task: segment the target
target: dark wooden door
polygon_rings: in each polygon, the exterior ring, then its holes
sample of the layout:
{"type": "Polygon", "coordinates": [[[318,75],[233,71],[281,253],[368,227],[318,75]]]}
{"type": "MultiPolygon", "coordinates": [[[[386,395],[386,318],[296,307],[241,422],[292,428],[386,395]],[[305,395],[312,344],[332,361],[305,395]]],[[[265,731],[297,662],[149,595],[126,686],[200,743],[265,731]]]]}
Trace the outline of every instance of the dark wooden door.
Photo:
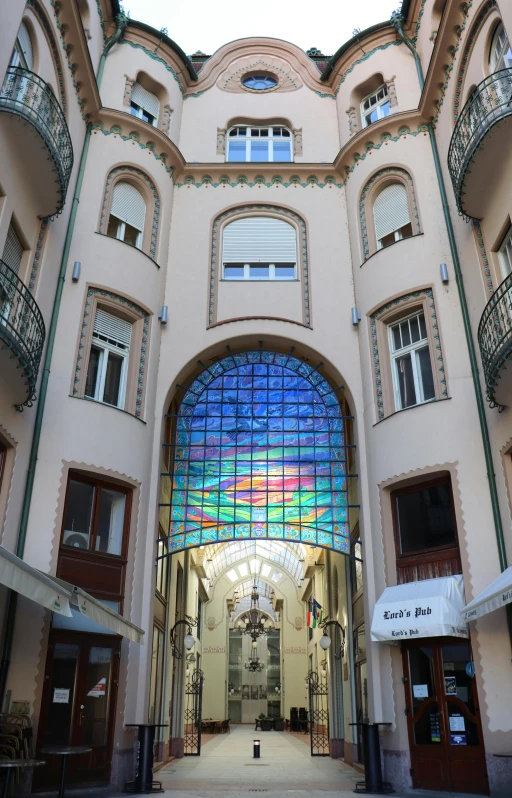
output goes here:
{"type": "MultiPolygon", "coordinates": [[[[120,638],[108,635],[99,635],[53,630],[50,636],[45,673],[45,681],[37,746],[37,752],[46,745],[86,745],[92,748],[90,754],[69,757],[67,772],[69,784],[102,784],[110,781],[116,703],[119,671],[120,638]]],[[[61,758],[57,756],[41,755],[49,764],[38,773],[36,786],[40,788],[57,785],[61,758]]]]}
{"type": "Polygon", "coordinates": [[[441,642],[428,639],[414,641],[403,646],[403,663],[413,786],[417,788],[483,794],[489,794],[489,790],[475,679],[467,675],[466,666],[472,660],[469,642],[445,637],[441,642]]]}

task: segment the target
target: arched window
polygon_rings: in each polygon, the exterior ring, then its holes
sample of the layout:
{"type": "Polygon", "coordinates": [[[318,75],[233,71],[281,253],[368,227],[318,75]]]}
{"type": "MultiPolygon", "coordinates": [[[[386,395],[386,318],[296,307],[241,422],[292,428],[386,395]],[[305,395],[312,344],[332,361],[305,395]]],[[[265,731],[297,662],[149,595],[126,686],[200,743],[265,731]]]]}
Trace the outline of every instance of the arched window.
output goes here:
{"type": "Polygon", "coordinates": [[[238,219],[226,225],[223,230],[222,245],[223,280],[295,280],[297,275],[297,237],[296,228],[289,223],[273,217],[256,216],[238,219]]]}
{"type": "Polygon", "coordinates": [[[403,184],[397,182],[386,186],[376,197],[373,208],[377,248],[381,249],[388,246],[396,241],[412,236],[412,227],[407,190],[403,184]]]}
{"type": "Polygon", "coordinates": [[[130,108],[130,113],[155,127],[157,126],[160,107],[160,102],[157,96],[143,87],[139,82],[134,82],[132,89],[130,108]]]}
{"type": "Polygon", "coordinates": [[[140,192],[129,183],[121,181],[116,183],[113,190],[109,221],[107,231],[107,235],[126,242],[140,249],[142,248],[142,242],[146,210],[146,203],[140,192]]]}
{"type": "Polygon", "coordinates": [[[19,66],[28,70],[32,71],[34,62],[32,45],[30,35],[26,24],[22,22],[19,29],[14,49],[11,57],[10,66],[15,67],[19,66]]]}
{"type": "Polygon", "coordinates": [[[285,127],[279,126],[265,127],[237,126],[230,129],[228,133],[227,161],[238,162],[292,162],[292,135],[290,130],[285,127]]]}
{"type": "Polygon", "coordinates": [[[491,74],[500,70],[512,67],[512,50],[502,22],[497,27],[492,40],[489,57],[490,70],[491,74]]]}

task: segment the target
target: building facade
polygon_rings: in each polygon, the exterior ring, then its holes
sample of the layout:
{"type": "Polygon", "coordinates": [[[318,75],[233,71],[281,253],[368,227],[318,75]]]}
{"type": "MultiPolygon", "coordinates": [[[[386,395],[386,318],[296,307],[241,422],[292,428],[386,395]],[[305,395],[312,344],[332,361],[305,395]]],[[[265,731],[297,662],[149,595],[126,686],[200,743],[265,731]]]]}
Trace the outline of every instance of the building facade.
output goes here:
{"type": "MultiPolygon", "coordinates": [[[[108,628],[82,610],[63,615],[25,593],[2,588],[2,711],[28,714],[38,743],[88,742],[94,750],[77,768],[76,782],[124,784],[134,771],[134,732],[126,724],[148,721],[167,724],[154,749],[159,762],[186,753],[185,686],[190,665],[169,647],[169,630],[188,616],[197,620],[194,667],[204,673],[204,715],[247,723],[257,710],[287,718],[308,699],[308,674],[319,673],[329,685],[330,755],[361,762],[361,743],[352,721],[380,721],[385,777],[396,786],[509,795],[512,785],[510,761],[494,756],[510,749],[512,704],[511,629],[504,606],[450,633],[413,633],[418,615],[393,640],[369,632],[384,590],[401,586],[414,611],[426,582],[461,590],[462,604],[470,602],[506,569],[512,557],[511,523],[512,435],[509,377],[512,251],[510,129],[512,7],[505,1],[404,0],[400,14],[351,38],[331,57],[271,38],[232,41],[211,55],[187,56],[166,33],[125,17],[116,0],[15,0],[3,12],[0,108],[0,544],[31,567],[88,592],[112,613],[108,628]],[[244,682],[238,625],[255,581],[272,630],[258,656],[269,656],[267,681],[244,682]],[[320,647],[321,628],[306,630],[306,611],[314,598],[333,621],[328,655],[320,647]],[[143,643],[121,631],[123,618],[144,632],[143,643]]],[[[184,624],[176,626],[176,646],[183,651],[184,624]]],[[[55,774],[48,772],[34,788],[47,786],[55,774]]]]}

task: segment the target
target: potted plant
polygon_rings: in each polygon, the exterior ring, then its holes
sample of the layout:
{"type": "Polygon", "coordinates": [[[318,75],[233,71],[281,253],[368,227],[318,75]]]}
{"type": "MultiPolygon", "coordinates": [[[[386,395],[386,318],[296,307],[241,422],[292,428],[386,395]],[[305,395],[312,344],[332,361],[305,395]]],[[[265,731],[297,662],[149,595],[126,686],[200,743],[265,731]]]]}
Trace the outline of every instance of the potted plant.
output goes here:
{"type": "Polygon", "coordinates": [[[271,731],[272,729],[273,723],[272,719],[263,715],[263,717],[260,716],[261,729],[262,733],[264,731],[271,731]]]}
{"type": "Polygon", "coordinates": [[[277,731],[284,731],[284,717],[278,717],[274,718],[274,730],[277,731]]]}

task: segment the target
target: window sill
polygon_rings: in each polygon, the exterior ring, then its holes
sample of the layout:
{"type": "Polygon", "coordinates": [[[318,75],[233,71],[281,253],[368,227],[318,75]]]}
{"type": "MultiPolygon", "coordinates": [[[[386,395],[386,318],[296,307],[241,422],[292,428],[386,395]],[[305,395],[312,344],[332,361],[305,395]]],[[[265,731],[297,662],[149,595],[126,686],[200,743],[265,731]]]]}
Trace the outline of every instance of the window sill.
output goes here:
{"type": "Polygon", "coordinates": [[[96,551],[66,545],[61,542],[59,548],[59,552],[70,554],[77,555],[82,559],[92,562],[104,562],[106,561],[112,564],[115,563],[120,567],[126,565],[128,561],[125,555],[117,555],[106,552],[96,551]]]}
{"type": "Polygon", "coordinates": [[[278,284],[287,283],[297,283],[301,281],[297,278],[280,280],[276,279],[273,280],[264,278],[259,279],[255,279],[231,278],[232,279],[221,278],[219,282],[226,283],[280,283],[278,284]]]}
{"type": "Polygon", "coordinates": [[[382,253],[389,250],[393,247],[406,241],[420,237],[424,235],[424,233],[420,232],[406,238],[404,238],[394,242],[386,247],[377,250],[366,258],[360,266],[361,269],[369,260],[382,253]]]}
{"type": "Polygon", "coordinates": [[[112,405],[93,399],[89,397],[85,397],[69,395],[69,398],[85,401],[89,403],[98,405],[124,414],[136,420],[145,425],[146,425],[146,421],[136,416],[132,413],[121,408],[116,407],[112,405]]]}
{"type": "Polygon", "coordinates": [[[95,230],[95,234],[99,235],[110,240],[129,247],[134,250],[138,252],[146,258],[155,266],[160,269],[159,264],[145,252],[132,244],[121,240],[95,230]]]}
{"type": "Polygon", "coordinates": [[[382,419],[374,424],[373,423],[373,427],[378,426],[383,423],[390,418],[409,411],[435,404],[451,400],[451,397],[447,397],[440,399],[435,399],[420,403],[404,409],[394,411],[386,416],[382,419]]]}

